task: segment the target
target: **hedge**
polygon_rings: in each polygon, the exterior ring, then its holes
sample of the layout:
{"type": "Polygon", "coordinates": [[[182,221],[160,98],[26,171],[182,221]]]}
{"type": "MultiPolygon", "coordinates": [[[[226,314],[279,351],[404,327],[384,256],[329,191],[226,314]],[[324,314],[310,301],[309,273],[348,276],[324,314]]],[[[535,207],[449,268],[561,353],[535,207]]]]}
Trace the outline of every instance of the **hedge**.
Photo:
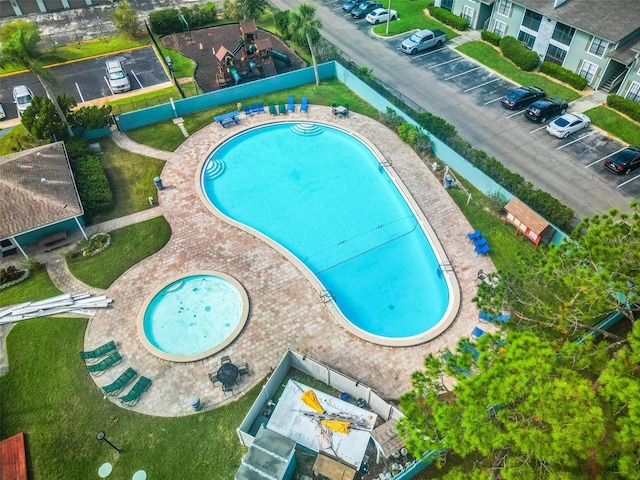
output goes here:
{"type": "Polygon", "coordinates": [[[518,40],[514,37],[506,36],[499,41],[499,46],[503,54],[513,62],[516,66],[525,71],[530,71],[537,67],[540,62],[538,54],[527,48],[518,40]]]}
{"type": "Polygon", "coordinates": [[[454,14],[442,8],[436,7],[431,4],[428,8],[430,14],[435,18],[445,24],[453,27],[458,30],[466,30],[469,26],[469,22],[465,19],[454,14]]]}
{"type": "Polygon", "coordinates": [[[540,72],[546,74],[563,82],[568,84],[578,90],[583,90],[587,85],[587,79],[559,65],[552,62],[543,62],[540,68],[540,72]]]}
{"type": "Polygon", "coordinates": [[[501,39],[500,35],[494,33],[486,30],[482,30],[481,33],[481,39],[498,47],[501,39]]]}
{"type": "Polygon", "coordinates": [[[190,30],[192,30],[206,26],[215,22],[217,18],[215,3],[208,2],[203,5],[196,5],[189,7],[181,7],[179,10],[174,8],[165,9],[154,11],[149,14],[149,25],[154,34],[163,35],[186,31],[185,27],[179,17],[181,13],[187,22],[190,30]]]}
{"type": "Polygon", "coordinates": [[[640,104],[636,102],[615,94],[609,94],[606,101],[608,106],[628,116],[634,120],[640,122],[640,104]]]}

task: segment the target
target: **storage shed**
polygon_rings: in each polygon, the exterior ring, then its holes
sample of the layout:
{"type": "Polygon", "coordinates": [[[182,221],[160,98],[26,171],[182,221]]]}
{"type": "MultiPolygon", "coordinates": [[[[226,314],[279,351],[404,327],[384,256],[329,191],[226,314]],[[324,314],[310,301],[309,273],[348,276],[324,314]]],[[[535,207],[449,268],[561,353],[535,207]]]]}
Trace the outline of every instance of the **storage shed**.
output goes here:
{"type": "Polygon", "coordinates": [[[535,250],[540,243],[549,244],[555,235],[556,230],[550,223],[521,201],[514,197],[509,201],[505,207],[507,214],[505,218],[505,224],[508,222],[516,227],[516,234],[521,233],[523,238],[527,238],[535,244],[535,250]]]}

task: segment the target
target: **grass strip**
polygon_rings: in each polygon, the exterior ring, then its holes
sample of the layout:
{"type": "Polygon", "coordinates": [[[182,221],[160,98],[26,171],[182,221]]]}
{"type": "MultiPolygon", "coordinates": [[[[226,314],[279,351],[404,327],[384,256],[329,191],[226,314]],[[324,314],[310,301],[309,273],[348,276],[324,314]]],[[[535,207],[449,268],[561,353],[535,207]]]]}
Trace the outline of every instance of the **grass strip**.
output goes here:
{"type": "Polygon", "coordinates": [[[591,120],[592,124],[631,145],[640,145],[640,125],[617,112],[605,106],[599,106],[584,112],[591,120]]]}

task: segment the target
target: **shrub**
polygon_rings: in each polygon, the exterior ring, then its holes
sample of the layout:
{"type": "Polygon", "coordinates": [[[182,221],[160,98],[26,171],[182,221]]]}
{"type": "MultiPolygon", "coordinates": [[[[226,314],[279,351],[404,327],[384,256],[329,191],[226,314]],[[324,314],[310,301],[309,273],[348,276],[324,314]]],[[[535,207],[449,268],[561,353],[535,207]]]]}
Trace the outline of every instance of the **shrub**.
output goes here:
{"type": "Polygon", "coordinates": [[[481,39],[498,47],[501,39],[500,35],[494,33],[486,30],[482,30],[481,33],[481,39]]]}
{"type": "Polygon", "coordinates": [[[211,1],[203,5],[195,5],[191,7],[183,7],[179,10],[174,8],[165,9],[154,11],[149,14],[149,25],[152,31],[159,35],[165,35],[184,31],[185,27],[181,21],[179,15],[183,15],[191,30],[203,27],[214,23],[217,18],[216,7],[211,1]]]}
{"type": "Polygon", "coordinates": [[[109,210],[113,203],[113,196],[107,176],[99,157],[88,155],[72,162],[72,166],[79,195],[83,205],[86,214],[91,217],[109,210]]]}
{"type": "Polygon", "coordinates": [[[431,154],[433,145],[428,136],[420,132],[418,128],[411,124],[403,123],[397,127],[397,131],[399,136],[404,142],[408,144],[419,154],[431,154]]]}
{"type": "Polygon", "coordinates": [[[285,10],[283,11],[277,11],[274,15],[274,22],[277,29],[280,33],[282,38],[286,40],[290,39],[291,35],[289,28],[290,10],[285,10]]]}
{"type": "Polygon", "coordinates": [[[429,12],[433,17],[445,24],[453,27],[458,30],[466,30],[469,26],[469,22],[465,19],[454,14],[442,8],[431,5],[428,6],[429,12]]]}
{"type": "Polygon", "coordinates": [[[153,11],[149,15],[149,26],[153,32],[159,35],[164,35],[182,31],[183,27],[178,16],[179,12],[176,8],[172,8],[153,11]]]}
{"type": "Polygon", "coordinates": [[[65,140],[65,147],[69,158],[72,164],[76,160],[87,156],[91,154],[89,143],[85,140],[81,138],[77,137],[73,137],[65,140]]]}
{"type": "Polygon", "coordinates": [[[25,273],[21,270],[19,270],[14,266],[10,265],[5,268],[0,269],[0,285],[3,284],[14,281],[21,277],[25,273]]]}
{"type": "Polygon", "coordinates": [[[405,122],[402,117],[396,114],[394,110],[388,107],[386,111],[379,113],[379,118],[382,123],[389,128],[397,132],[399,127],[405,122]]]}
{"type": "Polygon", "coordinates": [[[609,94],[607,97],[607,105],[612,108],[626,115],[635,120],[640,122],[640,104],[636,102],[615,94],[609,94]]]}
{"type": "Polygon", "coordinates": [[[516,66],[525,71],[531,71],[541,62],[538,54],[527,48],[519,41],[515,37],[506,36],[500,39],[499,46],[503,54],[513,62],[516,66]]]}
{"type": "Polygon", "coordinates": [[[540,72],[544,73],[565,83],[579,90],[583,90],[587,85],[587,79],[563,67],[552,62],[543,62],[540,68],[540,72]]]}

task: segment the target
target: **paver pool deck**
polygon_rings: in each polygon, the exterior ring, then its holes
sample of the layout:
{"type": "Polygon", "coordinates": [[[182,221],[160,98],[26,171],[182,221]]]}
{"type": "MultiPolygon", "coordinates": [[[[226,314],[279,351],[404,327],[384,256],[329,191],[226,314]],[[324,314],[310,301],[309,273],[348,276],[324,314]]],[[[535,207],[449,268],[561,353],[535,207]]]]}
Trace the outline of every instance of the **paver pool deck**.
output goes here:
{"type": "Polygon", "coordinates": [[[274,117],[266,113],[241,118],[240,124],[225,129],[218,124],[211,124],[188,138],[174,153],[162,156],[168,160],[161,175],[165,189],[159,192],[159,209],[171,226],[172,236],[163,249],[129,269],[106,292],[114,300],[111,307],[100,311],[89,321],[85,336],[85,349],[90,349],[114,339],[124,362],[94,379],[99,386],[108,384],[128,367],[151,379],[151,386],[133,410],[142,413],[161,416],[179,416],[193,413],[189,398],[198,396],[206,410],[233,400],[264,379],[278,363],[288,349],[303,353],[375,389],[384,398],[396,398],[410,388],[410,374],[422,367],[424,357],[445,348],[452,348],[460,337],[469,335],[478,322],[477,309],[470,299],[476,294],[478,270],[494,271],[490,258],[477,255],[465,236],[472,228],[426,164],[393,132],[372,119],[353,113],[347,118],[333,118],[330,108],[310,105],[309,114],[296,113],[274,117]],[[386,347],[367,342],[348,332],[336,323],[316,290],[297,267],[269,244],[247,231],[232,225],[211,213],[198,196],[199,173],[206,158],[219,142],[249,127],[278,120],[315,120],[351,129],[374,144],[386,157],[429,221],[455,270],[460,289],[461,305],[455,320],[445,332],[424,344],[408,347],[386,347]],[[174,363],[157,358],[146,350],[138,339],[136,320],[143,303],[156,286],[170,278],[196,270],[215,270],[231,275],[243,285],[250,298],[249,320],[239,337],[217,355],[190,363],[174,363]],[[233,397],[225,396],[220,385],[209,382],[208,373],[218,371],[221,355],[229,355],[235,363],[249,362],[251,375],[240,377],[233,397]]]}

